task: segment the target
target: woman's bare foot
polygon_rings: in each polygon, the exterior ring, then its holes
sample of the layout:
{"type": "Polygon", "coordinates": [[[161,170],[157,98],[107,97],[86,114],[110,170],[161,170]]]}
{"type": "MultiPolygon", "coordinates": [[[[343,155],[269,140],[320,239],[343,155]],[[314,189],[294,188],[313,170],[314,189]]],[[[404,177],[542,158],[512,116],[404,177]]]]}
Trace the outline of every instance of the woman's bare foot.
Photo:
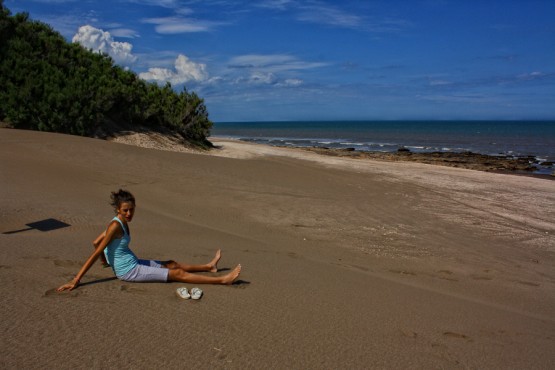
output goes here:
{"type": "Polygon", "coordinates": [[[221,258],[221,251],[222,250],[218,249],[212,261],[208,264],[210,273],[211,272],[217,272],[218,270],[217,264],[221,258]]]}
{"type": "Polygon", "coordinates": [[[222,284],[229,285],[231,285],[238,277],[241,271],[241,265],[239,264],[229,273],[227,275],[223,276],[222,284]]]}

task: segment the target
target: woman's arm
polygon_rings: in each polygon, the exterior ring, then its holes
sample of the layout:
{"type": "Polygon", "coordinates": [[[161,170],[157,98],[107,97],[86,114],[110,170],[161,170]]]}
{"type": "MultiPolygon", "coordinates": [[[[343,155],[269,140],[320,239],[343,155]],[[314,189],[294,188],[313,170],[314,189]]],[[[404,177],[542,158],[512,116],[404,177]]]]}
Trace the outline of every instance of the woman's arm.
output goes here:
{"type": "Polygon", "coordinates": [[[109,226],[106,232],[100,235],[93,243],[93,244],[102,237],[98,245],[95,250],[92,254],[87,260],[74,279],[68,283],[61,286],[56,290],[59,292],[66,290],[72,290],[77,287],[81,279],[86,273],[94,263],[98,257],[102,254],[107,245],[111,242],[115,235],[118,227],[117,222],[113,221],[109,226]]]}
{"type": "MultiPolygon", "coordinates": [[[[93,248],[96,249],[100,246],[100,244],[105,237],[106,235],[106,231],[104,231],[91,243],[93,244],[93,248]]],[[[108,267],[110,266],[104,254],[101,254],[100,257],[104,267],[108,267]]]]}
{"type": "Polygon", "coordinates": [[[95,248],[96,249],[100,244],[105,237],[106,235],[106,231],[104,231],[93,241],[93,245],[95,248]]]}

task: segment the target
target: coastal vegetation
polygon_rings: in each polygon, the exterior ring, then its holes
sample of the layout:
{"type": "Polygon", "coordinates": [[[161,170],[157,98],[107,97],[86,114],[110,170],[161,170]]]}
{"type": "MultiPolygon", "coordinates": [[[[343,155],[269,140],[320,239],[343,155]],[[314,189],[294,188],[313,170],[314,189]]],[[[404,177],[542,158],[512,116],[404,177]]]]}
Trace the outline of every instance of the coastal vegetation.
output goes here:
{"type": "Polygon", "coordinates": [[[48,25],[31,19],[27,13],[12,14],[0,0],[0,121],[14,128],[57,132],[85,136],[112,136],[123,130],[130,131],[138,129],[178,133],[185,142],[197,147],[210,147],[211,143],[207,140],[212,126],[204,101],[196,94],[185,89],[177,93],[169,83],[162,87],[142,80],[133,72],[116,65],[109,56],[92,52],[75,43],[70,43],[48,25]]]}

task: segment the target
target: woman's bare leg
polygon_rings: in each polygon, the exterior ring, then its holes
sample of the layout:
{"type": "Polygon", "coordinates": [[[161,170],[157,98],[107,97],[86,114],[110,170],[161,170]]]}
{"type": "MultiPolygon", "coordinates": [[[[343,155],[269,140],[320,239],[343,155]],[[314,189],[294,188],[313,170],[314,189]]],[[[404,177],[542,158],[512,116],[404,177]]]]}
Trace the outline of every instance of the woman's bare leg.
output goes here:
{"type": "Polygon", "coordinates": [[[164,264],[164,267],[171,269],[180,269],[186,272],[218,272],[217,264],[221,258],[221,250],[217,250],[217,251],[213,259],[209,263],[201,265],[192,265],[180,263],[173,261],[169,261],[164,264]]]}
{"type": "Polygon", "coordinates": [[[229,285],[233,283],[238,277],[240,273],[241,269],[241,265],[238,265],[230,272],[228,274],[216,277],[202,275],[198,275],[192,274],[179,268],[170,268],[168,276],[168,281],[174,281],[187,283],[202,284],[220,284],[229,285]]]}

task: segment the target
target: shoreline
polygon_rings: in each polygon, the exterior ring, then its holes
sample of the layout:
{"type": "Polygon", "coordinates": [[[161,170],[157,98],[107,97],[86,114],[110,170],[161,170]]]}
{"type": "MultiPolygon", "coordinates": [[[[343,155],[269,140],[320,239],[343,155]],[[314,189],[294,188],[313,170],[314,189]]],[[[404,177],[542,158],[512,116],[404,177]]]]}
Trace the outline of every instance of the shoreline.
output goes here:
{"type": "Polygon", "coordinates": [[[464,169],[493,173],[524,176],[548,180],[555,180],[555,171],[550,174],[532,172],[537,169],[530,163],[531,157],[521,158],[511,158],[504,156],[495,156],[469,152],[456,153],[452,152],[411,152],[407,150],[402,150],[395,152],[374,152],[354,150],[354,148],[340,149],[321,147],[301,147],[277,146],[248,142],[230,138],[214,136],[210,138],[216,147],[213,151],[220,150],[226,146],[232,145],[235,153],[241,147],[247,152],[254,151],[248,148],[262,147],[267,148],[258,152],[274,153],[274,155],[284,155],[289,151],[293,153],[313,153],[325,157],[350,159],[357,161],[376,161],[388,163],[404,162],[416,163],[464,169]],[[271,148],[277,148],[283,151],[272,151],[271,148]]]}
{"type": "MultiPolygon", "coordinates": [[[[553,121],[497,121],[493,120],[459,121],[455,120],[437,121],[413,121],[409,120],[395,121],[338,121],[249,122],[223,123],[215,124],[212,134],[216,136],[263,144],[290,147],[308,147],[339,149],[353,149],[372,153],[395,152],[399,149],[408,149],[414,153],[459,153],[470,152],[488,155],[526,158],[532,155],[531,162],[555,162],[555,126],[553,121]]],[[[555,169],[552,165],[551,172],[555,169]]]]}

